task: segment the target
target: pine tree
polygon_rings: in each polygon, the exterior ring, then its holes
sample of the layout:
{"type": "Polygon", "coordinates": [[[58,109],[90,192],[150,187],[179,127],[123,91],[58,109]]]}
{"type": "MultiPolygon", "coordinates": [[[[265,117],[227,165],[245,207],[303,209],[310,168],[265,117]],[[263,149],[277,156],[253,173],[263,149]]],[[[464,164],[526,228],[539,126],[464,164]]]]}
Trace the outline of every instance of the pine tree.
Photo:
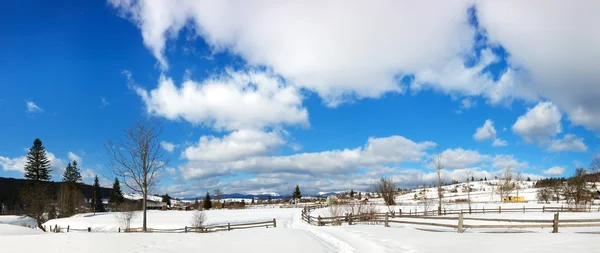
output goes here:
{"type": "Polygon", "coordinates": [[[267,200],[269,204],[270,202],[271,204],[272,197],[271,199],[271,195],[269,195],[267,200]]]}
{"type": "Polygon", "coordinates": [[[350,197],[353,198],[354,198],[354,192],[352,189],[350,192],[350,197]]]}
{"type": "Polygon", "coordinates": [[[50,167],[50,162],[46,156],[46,152],[45,148],[42,144],[42,141],[38,138],[36,138],[33,143],[33,146],[29,150],[27,157],[27,163],[25,166],[25,178],[35,181],[49,181],[51,178],[50,172],[52,171],[50,167]]]}
{"type": "Polygon", "coordinates": [[[69,163],[63,175],[63,182],[71,182],[76,183],[80,182],[82,177],[81,176],[79,169],[77,167],[77,162],[75,161],[71,162],[73,163],[69,163]]]}
{"type": "Polygon", "coordinates": [[[527,181],[530,182],[531,181],[530,177],[527,177],[527,181]]]}
{"type": "Polygon", "coordinates": [[[359,192],[358,197],[360,199],[362,199],[362,194],[363,193],[359,192]]]}
{"type": "Polygon", "coordinates": [[[475,180],[473,175],[471,178],[471,182],[474,182],[475,180]]]}
{"type": "Polygon", "coordinates": [[[77,161],[72,161],[74,162],[68,164],[62,178],[63,180],[59,194],[60,214],[61,217],[67,217],[71,216],[76,213],[76,209],[81,203],[82,196],[81,192],[77,188],[77,183],[81,181],[81,175],[77,166],[77,161]]]}
{"type": "Polygon", "coordinates": [[[487,177],[486,178],[485,176],[484,181],[487,181],[487,177]]]}
{"type": "Polygon", "coordinates": [[[102,196],[100,190],[99,180],[97,175],[96,175],[94,180],[93,187],[93,191],[92,208],[94,209],[94,213],[99,212],[104,212],[104,206],[102,200],[102,196]]]}
{"type": "Polygon", "coordinates": [[[115,178],[109,199],[109,204],[113,205],[118,207],[118,206],[124,202],[124,197],[122,192],[120,188],[120,184],[118,178],[115,178]]]}
{"type": "Polygon", "coordinates": [[[208,192],[207,192],[205,197],[203,201],[203,209],[204,209],[208,210],[212,208],[212,204],[210,196],[208,192]]]}
{"type": "Polygon", "coordinates": [[[296,185],[295,189],[292,196],[295,199],[301,199],[302,196],[301,193],[299,186],[300,185],[296,185]]]}

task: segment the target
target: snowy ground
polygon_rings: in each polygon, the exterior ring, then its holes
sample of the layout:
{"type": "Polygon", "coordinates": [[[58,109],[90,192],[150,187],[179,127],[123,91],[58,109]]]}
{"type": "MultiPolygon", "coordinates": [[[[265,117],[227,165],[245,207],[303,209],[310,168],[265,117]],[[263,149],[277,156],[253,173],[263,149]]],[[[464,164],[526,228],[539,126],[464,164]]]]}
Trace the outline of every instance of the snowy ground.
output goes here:
{"type": "MultiPolygon", "coordinates": [[[[486,252],[563,252],[567,250],[574,252],[595,252],[600,246],[600,242],[595,235],[566,232],[557,234],[543,233],[508,234],[477,233],[435,232],[423,231],[409,226],[394,226],[387,228],[380,225],[366,225],[315,227],[300,220],[300,209],[255,209],[251,210],[220,210],[207,212],[209,223],[258,220],[277,218],[278,224],[277,228],[262,228],[205,234],[189,233],[185,234],[159,233],[144,234],[138,233],[89,233],[85,232],[63,233],[40,233],[36,230],[12,225],[0,225],[0,245],[9,252],[21,251],[68,252],[122,252],[126,253],[139,252],[159,252],[163,253],[208,250],[212,252],[289,252],[431,252],[442,251],[451,253],[456,252],[471,252],[475,249],[486,247],[486,252]]],[[[152,211],[149,216],[150,227],[178,227],[187,225],[192,212],[178,211],[152,211]]],[[[116,225],[113,219],[115,214],[83,215],[65,219],[48,221],[48,224],[62,222],[108,228],[116,225]]],[[[598,217],[598,213],[587,213],[586,217],[598,217]]],[[[520,214],[506,214],[514,217],[520,214]]],[[[564,214],[574,216],[579,214],[564,214]]]]}
{"type": "MultiPolygon", "coordinates": [[[[255,209],[206,211],[207,224],[241,223],[277,219],[277,228],[259,228],[203,234],[193,233],[114,233],[120,225],[116,213],[82,214],[67,218],[50,220],[45,225],[86,229],[91,226],[93,232],[45,233],[22,226],[35,224],[31,219],[22,219],[17,216],[0,216],[0,241],[3,251],[12,252],[88,252],[132,253],[137,252],[157,253],[206,251],[211,252],[283,252],[289,253],[302,252],[367,252],[371,253],[388,252],[444,252],[448,253],[482,251],[487,252],[597,252],[600,247],[600,242],[597,238],[600,228],[560,228],[558,234],[552,234],[550,229],[492,230],[468,229],[460,235],[453,229],[397,224],[385,228],[382,224],[372,225],[367,224],[315,227],[301,220],[301,208],[260,208],[255,209]]],[[[473,202],[472,208],[486,208],[491,213],[464,215],[470,217],[518,219],[538,219],[551,220],[553,214],[537,212],[525,213],[497,213],[492,211],[501,205],[503,209],[528,207],[559,206],[564,204],[538,204],[535,199],[536,189],[531,189],[533,182],[523,182],[519,195],[524,196],[527,203],[499,203],[499,196],[492,193],[493,181],[472,183],[472,187],[478,190],[470,194],[473,202]]],[[[150,228],[181,228],[189,225],[193,211],[148,211],[148,224],[150,228]]],[[[397,197],[398,206],[391,207],[396,213],[400,208],[404,212],[426,209],[422,202],[411,199],[417,191],[397,197]]],[[[447,210],[467,209],[468,203],[452,203],[453,199],[466,199],[466,192],[455,186],[446,186],[446,190],[459,189],[456,193],[445,193],[444,203],[447,210]]],[[[560,213],[560,219],[600,219],[600,212],[586,213],[560,213]]],[[[329,208],[323,208],[312,211],[313,216],[328,216],[329,208]]],[[[488,221],[464,220],[467,225],[492,224],[488,221]]],[[[432,200],[437,196],[435,188],[429,188],[424,193],[432,200]]],[[[141,227],[141,214],[132,221],[132,227],[141,227]]],[[[455,225],[455,221],[436,220],[427,222],[445,223],[455,225]]],[[[381,199],[369,199],[369,203],[382,203],[381,199]]],[[[379,205],[378,210],[385,212],[389,208],[379,205]]],[[[437,207],[430,203],[427,208],[432,211],[437,207]]]]}

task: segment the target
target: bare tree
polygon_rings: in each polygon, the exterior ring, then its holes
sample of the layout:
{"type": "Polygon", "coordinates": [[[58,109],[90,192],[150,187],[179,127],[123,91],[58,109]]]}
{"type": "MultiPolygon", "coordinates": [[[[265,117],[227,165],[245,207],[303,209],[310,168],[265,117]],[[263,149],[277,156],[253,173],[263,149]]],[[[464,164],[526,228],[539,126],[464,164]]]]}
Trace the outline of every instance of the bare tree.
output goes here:
{"type": "Polygon", "coordinates": [[[537,193],[537,197],[538,201],[544,202],[544,203],[548,204],[552,197],[553,192],[552,191],[550,188],[546,187],[539,189],[537,193]]]}
{"type": "Polygon", "coordinates": [[[517,174],[516,172],[515,179],[516,183],[514,187],[514,188],[516,191],[516,195],[518,198],[519,194],[519,191],[521,183],[522,180],[523,182],[523,177],[520,171],[517,174]]]}
{"type": "Polygon", "coordinates": [[[213,197],[218,203],[219,201],[222,197],[223,193],[221,189],[219,188],[218,188],[214,190],[213,195],[213,197]]]}
{"type": "Polygon", "coordinates": [[[507,167],[503,172],[503,178],[499,183],[497,187],[497,190],[499,194],[501,199],[511,194],[511,192],[515,189],[515,185],[513,181],[513,173],[511,168],[507,167]]]}
{"type": "Polygon", "coordinates": [[[438,202],[438,215],[442,215],[442,200],[443,196],[442,189],[443,182],[441,176],[441,172],[444,167],[442,161],[442,154],[440,151],[439,153],[432,156],[432,162],[436,170],[438,182],[437,181],[438,202]]]}
{"type": "Polygon", "coordinates": [[[124,208],[128,210],[126,210],[118,214],[117,215],[116,217],[119,224],[123,228],[125,232],[130,232],[131,228],[131,222],[137,215],[137,214],[133,208],[124,208]]]}
{"type": "Polygon", "coordinates": [[[143,231],[147,231],[147,199],[149,190],[154,186],[157,181],[157,177],[161,171],[168,163],[164,155],[164,152],[160,145],[159,138],[163,130],[161,125],[155,122],[147,121],[136,121],[132,128],[125,130],[125,136],[124,140],[114,143],[109,139],[105,147],[109,157],[110,166],[112,167],[113,173],[122,178],[124,183],[130,190],[142,194],[143,223],[142,227],[143,231]]]}
{"type": "Polygon", "coordinates": [[[471,203],[470,194],[471,190],[470,181],[471,178],[474,174],[475,173],[471,170],[466,170],[465,175],[466,173],[467,179],[466,181],[467,185],[468,202],[469,212],[471,209],[471,203]]]}
{"type": "Polygon", "coordinates": [[[375,185],[375,189],[378,194],[382,197],[385,203],[388,207],[392,205],[395,205],[395,193],[396,185],[391,177],[382,177],[375,185]]]}

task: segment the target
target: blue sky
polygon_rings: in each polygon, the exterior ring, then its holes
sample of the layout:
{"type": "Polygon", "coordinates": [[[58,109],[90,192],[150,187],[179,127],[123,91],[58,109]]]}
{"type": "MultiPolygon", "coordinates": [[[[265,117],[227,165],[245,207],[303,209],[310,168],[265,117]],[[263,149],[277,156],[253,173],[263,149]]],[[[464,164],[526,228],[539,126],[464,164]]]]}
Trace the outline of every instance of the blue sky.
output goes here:
{"type": "Polygon", "coordinates": [[[374,5],[331,3],[274,3],[248,1],[241,3],[201,1],[109,1],[16,1],[1,9],[3,35],[0,41],[0,114],[4,119],[0,127],[0,176],[22,178],[24,157],[35,138],[41,138],[51,156],[56,179],[69,161],[79,160],[86,183],[98,174],[106,185],[114,179],[103,146],[109,138],[118,140],[135,119],[150,118],[164,122],[163,146],[171,162],[154,192],[189,198],[219,188],[228,193],[289,193],[297,183],[309,193],[366,188],[379,176],[392,176],[402,188],[434,181],[430,161],[432,154],[443,153],[446,180],[464,180],[467,171],[473,171],[476,178],[493,177],[507,166],[531,178],[571,175],[576,167],[586,167],[600,150],[599,74],[594,69],[600,62],[597,49],[600,36],[592,27],[599,21],[586,2],[570,7],[571,12],[561,12],[561,0],[550,6],[542,2],[442,1],[429,5],[396,1],[374,5]]]}

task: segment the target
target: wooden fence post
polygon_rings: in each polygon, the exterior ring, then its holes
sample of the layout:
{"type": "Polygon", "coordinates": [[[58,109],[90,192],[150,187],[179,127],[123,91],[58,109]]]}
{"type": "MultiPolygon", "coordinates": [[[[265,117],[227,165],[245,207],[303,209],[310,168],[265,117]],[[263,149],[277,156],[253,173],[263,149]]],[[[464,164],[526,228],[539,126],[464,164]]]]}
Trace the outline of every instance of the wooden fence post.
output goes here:
{"type": "Polygon", "coordinates": [[[399,216],[402,216],[402,209],[399,209],[399,216]]]}
{"type": "Polygon", "coordinates": [[[526,210],[525,207],[526,206],[523,206],[523,212],[524,214],[526,210]]]}
{"type": "Polygon", "coordinates": [[[57,224],[55,224],[54,231],[56,233],[58,233],[58,228],[57,224]]]}
{"type": "Polygon", "coordinates": [[[277,227],[276,223],[276,219],[274,217],[273,219],[273,227],[277,228],[275,227],[277,227]]]}
{"type": "Polygon", "coordinates": [[[184,233],[187,233],[187,226],[185,226],[184,229],[184,233]]]}
{"type": "Polygon", "coordinates": [[[446,215],[446,208],[444,208],[444,215],[446,215]]]}
{"type": "Polygon", "coordinates": [[[543,206],[542,211],[544,214],[545,212],[545,206],[543,206]]]}
{"type": "Polygon", "coordinates": [[[499,209],[499,213],[501,213],[501,206],[499,206],[498,211],[499,209]]]}
{"type": "Polygon", "coordinates": [[[91,227],[88,227],[88,232],[91,232],[91,227]]]}
{"type": "Polygon", "coordinates": [[[119,226],[118,231],[119,234],[121,232],[121,228],[119,226]]]}
{"type": "Polygon", "coordinates": [[[482,210],[483,214],[485,214],[485,207],[483,207],[482,210]]]}
{"type": "Polygon", "coordinates": [[[71,231],[70,230],[70,225],[68,225],[67,228],[67,232],[71,231]]]}
{"type": "Polygon", "coordinates": [[[412,215],[412,209],[409,209],[409,215],[412,215]]]}
{"type": "Polygon", "coordinates": [[[319,214],[318,219],[318,221],[317,224],[318,222],[317,226],[321,226],[321,217],[319,214]]]}
{"type": "Polygon", "coordinates": [[[312,216],[308,215],[308,222],[310,225],[311,221],[311,217],[312,216]]]}
{"type": "Polygon", "coordinates": [[[457,230],[458,228],[458,233],[463,233],[463,216],[462,211],[459,215],[458,223],[457,230]]]}
{"type": "Polygon", "coordinates": [[[385,216],[385,221],[384,225],[385,227],[389,227],[388,220],[389,222],[389,217],[388,219],[389,214],[387,212],[385,216]]]}
{"type": "Polygon", "coordinates": [[[558,212],[554,214],[553,227],[553,232],[551,233],[558,233],[559,216],[559,213],[558,212]]]}
{"type": "Polygon", "coordinates": [[[348,224],[351,225],[352,225],[352,221],[353,217],[352,219],[352,213],[349,214],[348,224]]]}
{"type": "Polygon", "coordinates": [[[227,227],[228,231],[231,231],[230,223],[228,223],[227,227]]]}

